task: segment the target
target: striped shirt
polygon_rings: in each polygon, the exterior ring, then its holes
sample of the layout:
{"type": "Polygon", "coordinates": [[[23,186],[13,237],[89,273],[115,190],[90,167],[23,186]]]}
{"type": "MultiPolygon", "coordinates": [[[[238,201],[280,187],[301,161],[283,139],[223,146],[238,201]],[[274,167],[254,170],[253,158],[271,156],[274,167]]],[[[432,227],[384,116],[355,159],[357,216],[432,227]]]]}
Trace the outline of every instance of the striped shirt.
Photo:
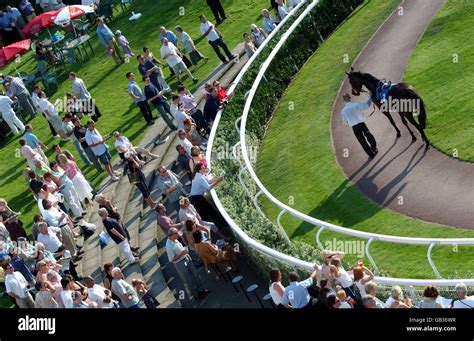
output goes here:
{"type": "Polygon", "coordinates": [[[10,89],[13,94],[18,95],[22,94],[28,91],[25,86],[21,78],[17,77],[13,77],[10,83],[10,89]]]}

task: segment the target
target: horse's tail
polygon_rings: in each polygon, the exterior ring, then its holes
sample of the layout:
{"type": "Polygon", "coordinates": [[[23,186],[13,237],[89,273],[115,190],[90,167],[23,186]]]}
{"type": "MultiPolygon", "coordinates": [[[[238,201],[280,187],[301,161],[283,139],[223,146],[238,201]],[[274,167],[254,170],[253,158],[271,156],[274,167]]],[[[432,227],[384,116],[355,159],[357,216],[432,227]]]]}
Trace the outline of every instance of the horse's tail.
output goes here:
{"type": "Polygon", "coordinates": [[[411,97],[419,102],[418,120],[420,125],[422,129],[425,129],[426,125],[426,119],[427,119],[425,107],[424,103],[422,99],[414,90],[411,86],[406,86],[406,91],[410,94],[410,98],[411,97]]]}

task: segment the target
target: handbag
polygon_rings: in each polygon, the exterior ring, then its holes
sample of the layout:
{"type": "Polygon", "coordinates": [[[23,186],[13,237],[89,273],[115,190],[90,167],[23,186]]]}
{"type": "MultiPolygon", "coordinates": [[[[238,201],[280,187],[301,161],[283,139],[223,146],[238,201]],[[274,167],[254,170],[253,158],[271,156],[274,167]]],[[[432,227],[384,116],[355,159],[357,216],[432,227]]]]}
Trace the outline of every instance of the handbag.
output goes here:
{"type": "Polygon", "coordinates": [[[129,171],[127,175],[130,183],[131,184],[135,185],[141,182],[140,173],[139,175],[140,170],[138,168],[136,171],[132,171],[132,168],[131,170],[129,166],[129,171]]]}

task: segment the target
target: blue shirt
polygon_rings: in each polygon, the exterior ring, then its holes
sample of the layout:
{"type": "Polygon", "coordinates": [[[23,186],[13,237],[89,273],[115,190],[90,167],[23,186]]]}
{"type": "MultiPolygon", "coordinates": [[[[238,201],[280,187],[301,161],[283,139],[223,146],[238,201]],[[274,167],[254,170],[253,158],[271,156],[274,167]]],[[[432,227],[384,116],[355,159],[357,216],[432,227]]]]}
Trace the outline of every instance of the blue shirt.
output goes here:
{"type": "Polygon", "coordinates": [[[10,20],[10,22],[16,22],[16,21],[21,15],[20,11],[16,8],[11,6],[12,12],[4,12],[4,15],[7,15],[10,20]]]}
{"type": "Polygon", "coordinates": [[[26,2],[21,2],[20,4],[20,8],[25,5],[27,6],[23,9],[23,13],[26,15],[30,15],[33,11],[33,8],[30,2],[28,1],[24,1],[26,2]]]}
{"type": "Polygon", "coordinates": [[[141,102],[146,100],[146,98],[142,91],[135,81],[133,81],[129,80],[128,85],[128,92],[131,93],[136,96],[140,98],[138,99],[133,99],[135,103],[141,102]]]}
{"type": "Polygon", "coordinates": [[[113,38],[114,38],[114,36],[111,30],[105,24],[102,26],[98,25],[97,28],[97,32],[99,39],[102,44],[103,45],[107,47],[107,42],[113,38]]]}
{"type": "MultiPolygon", "coordinates": [[[[102,136],[100,134],[97,129],[92,130],[91,132],[88,128],[85,135],[85,139],[88,145],[90,146],[103,140],[102,136]]],[[[100,156],[107,152],[107,149],[104,143],[102,143],[92,147],[90,147],[96,156],[100,156]]]]}
{"type": "Polygon", "coordinates": [[[276,27],[276,23],[274,21],[272,17],[266,18],[264,17],[263,21],[262,22],[262,27],[264,31],[268,34],[273,31],[276,27]]]}
{"type": "Polygon", "coordinates": [[[24,261],[21,257],[17,257],[16,259],[11,258],[9,263],[13,266],[14,270],[20,272],[28,282],[32,281],[34,278],[33,274],[31,272],[28,268],[24,261]]]}
{"type": "MultiPolygon", "coordinates": [[[[172,32],[168,30],[167,29],[165,36],[168,40],[168,41],[173,43],[176,47],[178,41],[177,36],[172,32]]],[[[162,41],[163,37],[162,33],[160,31],[160,42],[162,41]]]]}
{"type": "MultiPolygon", "coordinates": [[[[155,64],[151,61],[147,60],[143,65],[139,63],[138,68],[139,71],[142,76],[145,76],[148,70],[152,69],[153,68],[158,65],[155,64]]],[[[158,73],[156,72],[154,72],[149,75],[149,76],[151,83],[156,86],[154,87],[161,88],[161,86],[159,84],[158,77],[158,73]]]]}
{"type": "Polygon", "coordinates": [[[309,287],[313,284],[313,279],[310,277],[304,281],[298,282],[291,282],[288,287],[286,287],[284,292],[283,299],[283,304],[287,305],[290,304],[294,308],[303,308],[307,306],[311,299],[309,293],[307,289],[309,287]]]}
{"type": "Polygon", "coordinates": [[[4,11],[3,16],[0,17],[0,27],[2,28],[6,28],[10,26],[10,18],[4,11]]]}
{"type": "Polygon", "coordinates": [[[39,141],[37,137],[32,133],[26,131],[23,137],[26,141],[28,146],[32,148],[33,149],[35,149],[39,147],[39,141]]]}
{"type": "Polygon", "coordinates": [[[220,101],[215,96],[214,98],[211,94],[207,99],[203,109],[203,113],[206,120],[214,121],[219,110],[220,105],[220,101]]]}

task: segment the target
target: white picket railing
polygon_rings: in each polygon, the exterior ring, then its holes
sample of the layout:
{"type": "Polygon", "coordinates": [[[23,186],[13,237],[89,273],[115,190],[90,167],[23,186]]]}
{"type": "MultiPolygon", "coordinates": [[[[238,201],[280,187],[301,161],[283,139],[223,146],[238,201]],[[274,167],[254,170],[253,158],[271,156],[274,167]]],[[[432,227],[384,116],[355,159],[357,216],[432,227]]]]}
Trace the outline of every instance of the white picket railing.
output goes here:
{"type": "MultiPolygon", "coordinates": [[[[303,20],[317,4],[320,0],[314,0],[295,21],[282,36],[264,63],[260,66],[260,70],[251,88],[247,93],[247,97],[242,116],[236,120],[236,128],[240,133],[240,140],[232,149],[233,154],[242,166],[239,176],[242,185],[247,194],[250,194],[243,181],[242,176],[244,172],[248,172],[250,176],[257,186],[259,190],[253,199],[257,210],[263,215],[262,210],[258,207],[257,200],[258,196],[265,195],[271,202],[282,210],[277,218],[277,225],[288,243],[292,243],[280,223],[281,216],[287,213],[319,228],[316,234],[316,242],[322,250],[322,244],[320,240],[320,235],[323,231],[327,230],[367,240],[365,251],[368,258],[376,273],[379,269],[370,253],[370,245],[374,241],[411,245],[428,245],[427,259],[435,274],[437,279],[412,279],[383,277],[375,276],[375,282],[388,285],[415,286],[435,285],[440,286],[453,286],[460,282],[470,285],[474,285],[474,279],[442,279],[431,257],[431,251],[435,245],[474,245],[474,238],[415,238],[384,235],[355,230],[328,223],[300,212],[286,205],[273,196],[260,181],[254,170],[249,157],[246,142],[246,125],[248,116],[251,111],[251,105],[259,85],[262,80],[268,67],[288,38],[303,20]],[[238,158],[236,151],[240,146],[244,164],[238,158]]],[[[282,253],[257,242],[248,236],[234,221],[227,213],[219,199],[215,190],[211,190],[211,195],[217,208],[233,230],[246,245],[266,255],[295,267],[312,270],[313,264],[282,253]]],[[[281,23],[265,41],[240,72],[228,93],[232,93],[239,82],[262,50],[282,26],[281,23]]],[[[219,122],[223,113],[222,109],[217,115],[213,125],[209,139],[206,158],[208,165],[211,165],[212,148],[219,122]]],[[[307,2],[303,1],[286,17],[283,23],[296,13],[296,11],[307,2]]]]}

